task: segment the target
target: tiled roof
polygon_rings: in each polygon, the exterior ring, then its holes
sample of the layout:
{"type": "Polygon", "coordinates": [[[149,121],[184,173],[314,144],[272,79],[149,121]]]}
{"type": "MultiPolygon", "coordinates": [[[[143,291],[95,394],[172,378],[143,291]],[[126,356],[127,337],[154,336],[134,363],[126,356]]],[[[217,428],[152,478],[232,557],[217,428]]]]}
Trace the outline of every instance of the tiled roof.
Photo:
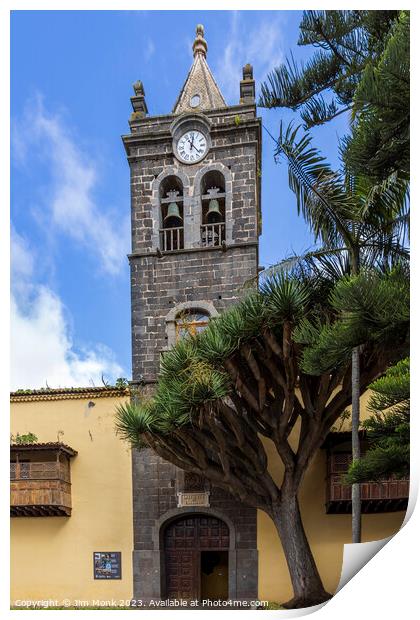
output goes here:
{"type": "Polygon", "coordinates": [[[67,453],[71,456],[77,455],[77,451],[67,445],[60,442],[48,442],[44,443],[39,443],[17,444],[11,444],[11,450],[15,452],[18,451],[29,451],[52,450],[60,450],[67,453]]]}
{"type": "MultiPolygon", "coordinates": [[[[330,431],[321,447],[322,448],[327,448],[347,442],[351,442],[352,434],[351,430],[347,430],[345,431],[330,431]]],[[[359,429],[358,434],[360,439],[365,439],[367,434],[365,429],[359,429]]]]}
{"type": "Polygon", "coordinates": [[[31,390],[18,390],[10,393],[10,398],[11,402],[26,402],[44,400],[61,400],[87,398],[115,397],[128,395],[129,391],[127,387],[118,388],[114,386],[107,387],[82,387],[60,388],[46,388],[31,390]]]}

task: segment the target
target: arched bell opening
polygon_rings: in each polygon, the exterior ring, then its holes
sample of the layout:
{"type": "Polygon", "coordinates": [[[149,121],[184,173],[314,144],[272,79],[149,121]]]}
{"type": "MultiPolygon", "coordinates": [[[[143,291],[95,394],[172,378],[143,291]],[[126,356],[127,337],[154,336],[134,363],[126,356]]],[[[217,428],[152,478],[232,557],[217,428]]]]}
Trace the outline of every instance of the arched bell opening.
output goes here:
{"type": "Polygon", "coordinates": [[[162,226],[160,230],[160,246],[162,251],[172,251],[184,248],[184,204],[183,185],[181,179],[174,175],[170,175],[162,180],[159,191],[162,226]]]}
{"type": "Polygon", "coordinates": [[[225,241],[226,233],[225,226],[226,204],[226,196],[225,177],[219,170],[209,170],[203,177],[201,181],[201,213],[202,217],[201,230],[201,245],[207,247],[220,246],[225,241]]]}

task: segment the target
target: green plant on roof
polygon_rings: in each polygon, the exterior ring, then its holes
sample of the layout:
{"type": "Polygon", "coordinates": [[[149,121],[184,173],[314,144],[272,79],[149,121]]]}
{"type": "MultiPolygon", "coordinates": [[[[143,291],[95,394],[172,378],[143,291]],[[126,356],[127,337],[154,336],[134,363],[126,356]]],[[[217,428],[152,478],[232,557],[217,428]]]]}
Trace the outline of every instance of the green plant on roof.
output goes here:
{"type": "Polygon", "coordinates": [[[16,435],[11,434],[10,437],[10,443],[13,444],[21,445],[26,444],[32,444],[37,443],[38,439],[38,438],[34,433],[30,432],[29,432],[25,434],[16,433],[16,435]]]}
{"type": "Polygon", "coordinates": [[[118,378],[117,378],[115,382],[115,387],[119,389],[122,389],[128,387],[128,381],[126,378],[122,377],[118,378]]]}

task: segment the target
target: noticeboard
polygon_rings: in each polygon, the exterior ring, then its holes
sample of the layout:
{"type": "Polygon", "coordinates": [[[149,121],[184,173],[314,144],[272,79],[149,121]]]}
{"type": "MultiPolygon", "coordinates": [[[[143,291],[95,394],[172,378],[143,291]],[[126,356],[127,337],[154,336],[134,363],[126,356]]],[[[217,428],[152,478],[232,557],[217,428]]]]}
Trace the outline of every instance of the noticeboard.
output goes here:
{"type": "Polygon", "coordinates": [[[121,552],[94,552],[93,556],[94,570],[94,579],[106,580],[107,579],[121,579],[121,552]]]}

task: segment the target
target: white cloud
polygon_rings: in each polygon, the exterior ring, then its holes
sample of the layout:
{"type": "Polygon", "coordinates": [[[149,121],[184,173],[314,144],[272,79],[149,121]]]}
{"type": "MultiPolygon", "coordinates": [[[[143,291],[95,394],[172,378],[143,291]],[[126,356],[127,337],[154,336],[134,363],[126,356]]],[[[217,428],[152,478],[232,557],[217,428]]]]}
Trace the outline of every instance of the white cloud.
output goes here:
{"type": "Polygon", "coordinates": [[[105,205],[97,205],[93,196],[98,177],[95,161],[80,149],[75,143],[60,116],[49,113],[44,107],[42,100],[39,96],[31,102],[31,106],[22,120],[14,125],[13,139],[14,153],[19,164],[26,162],[30,153],[31,158],[38,157],[47,167],[49,180],[45,189],[42,209],[49,226],[79,243],[83,250],[97,256],[101,267],[107,274],[118,274],[126,261],[125,256],[129,247],[129,215],[116,221],[115,213],[112,218],[105,205]]]}
{"type": "Polygon", "coordinates": [[[149,38],[146,43],[144,50],[144,58],[146,62],[150,61],[150,60],[154,54],[155,50],[155,45],[153,41],[149,38]]]}
{"type": "Polygon", "coordinates": [[[11,262],[12,276],[18,280],[25,279],[31,277],[33,272],[34,262],[33,257],[30,252],[26,240],[20,235],[17,232],[12,225],[11,230],[11,251],[13,259],[11,262]]]}
{"type": "Polygon", "coordinates": [[[247,20],[246,26],[239,11],[232,11],[230,28],[226,36],[227,45],[215,68],[215,75],[219,86],[228,104],[239,103],[239,82],[242,78],[242,67],[247,63],[253,65],[257,91],[261,82],[265,79],[268,73],[284,59],[282,49],[283,37],[282,32],[281,15],[273,19],[272,13],[266,15],[262,11],[252,27],[247,20]]]}
{"type": "Polygon", "coordinates": [[[71,387],[93,385],[102,385],[102,375],[109,380],[122,375],[123,371],[109,348],[99,344],[88,347],[79,352],[75,350],[65,308],[60,299],[49,287],[32,282],[35,261],[25,240],[12,229],[11,247],[13,272],[11,303],[11,389],[50,387],[71,387]]]}

